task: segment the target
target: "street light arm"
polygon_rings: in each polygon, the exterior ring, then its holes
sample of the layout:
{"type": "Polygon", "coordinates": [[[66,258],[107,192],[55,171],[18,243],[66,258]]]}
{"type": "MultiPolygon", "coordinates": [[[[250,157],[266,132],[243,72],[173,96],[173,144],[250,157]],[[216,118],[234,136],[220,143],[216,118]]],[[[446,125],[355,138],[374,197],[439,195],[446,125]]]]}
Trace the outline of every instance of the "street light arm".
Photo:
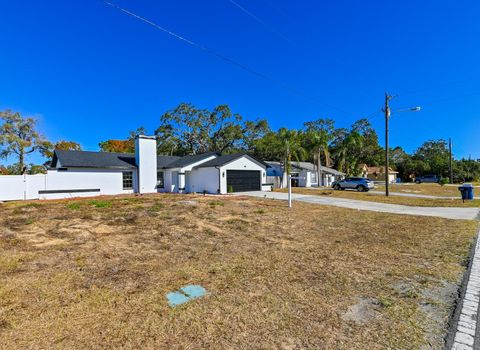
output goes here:
{"type": "Polygon", "coordinates": [[[421,107],[417,106],[415,107],[403,108],[391,111],[391,113],[395,113],[408,112],[416,112],[421,111],[421,107]]]}

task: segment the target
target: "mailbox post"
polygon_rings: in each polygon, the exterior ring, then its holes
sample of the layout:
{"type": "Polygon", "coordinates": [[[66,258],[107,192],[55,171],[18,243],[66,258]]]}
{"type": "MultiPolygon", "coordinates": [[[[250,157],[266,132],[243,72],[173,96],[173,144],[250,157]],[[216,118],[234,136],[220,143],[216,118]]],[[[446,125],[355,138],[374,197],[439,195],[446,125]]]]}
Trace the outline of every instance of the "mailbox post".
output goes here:
{"type": "Polygon", "coordinates": [[[291,208],[292,206],[292,188],[291,184],[292,176],[290,175],[288,175],[288,207],[291,208]]]}

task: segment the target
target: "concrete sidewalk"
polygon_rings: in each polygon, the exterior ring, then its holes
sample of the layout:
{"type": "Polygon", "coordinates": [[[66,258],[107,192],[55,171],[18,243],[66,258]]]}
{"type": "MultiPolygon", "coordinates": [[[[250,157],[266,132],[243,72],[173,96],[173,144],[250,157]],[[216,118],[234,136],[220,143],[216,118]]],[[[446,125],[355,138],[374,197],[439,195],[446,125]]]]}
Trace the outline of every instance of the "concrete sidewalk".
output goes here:
{"type": "MultiPolygon", "coordinates": [[[[425,216],[440,217],[450,219],[456,219],[471,220],[480,219],[480,208],[463,208],[441,207],[425,207],[398,205],[341,198],[313,195],[292,194],[293,201],[300,201],[314,204],[335,206],[340,207],[360,210],[364,210],[388,213],[425,216]]],[[[288,198],[288,193],[255,191],[242,193],[240,194],[260,198],[267,198],[286,201],[288,198]]]]}

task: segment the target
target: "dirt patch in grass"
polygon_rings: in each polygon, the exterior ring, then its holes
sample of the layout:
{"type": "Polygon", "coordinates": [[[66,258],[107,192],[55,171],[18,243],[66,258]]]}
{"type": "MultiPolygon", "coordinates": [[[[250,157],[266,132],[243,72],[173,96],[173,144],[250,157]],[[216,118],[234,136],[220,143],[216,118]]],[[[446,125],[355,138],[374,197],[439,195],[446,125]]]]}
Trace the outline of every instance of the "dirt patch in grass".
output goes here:
{"type": "Polygon", "coordinates": [[[92,205],[92,199],[41,202],[41,208],[27,206],[23,203],[2,203],[0,210],[0,348],[11,349],[39,348],[88,349],[106,348],[231,349],[273,348],[284,349],[396,349],[441,348],[454,297],[466,264],[468,251],[477,227],[476,222],[454,221],[436,218],[393,215],[298,203],[289,211],[284,201],[258,200],[235,197],[153,195],[141,197],[114,197],[93,199],[99,203],[107,201],[108,205],[92,205]],[[168,306],[166,294],[188,284],[198,284],[207,289],[207,296],[174,308],[168,306]],[[195,201],[195,205],[186,204],[181,201],[195,201]],[[27,217],[34,221],[30,224],[24,223],[27,217]]]}
{"type": "MultiPolygon", "coordinates": [[[[462,202],[461,197],[447,199],[404,197],[391,195],[388,197],[377,194],[365,192],[359,192],[351,190],[338,191],[331,189],[303,188],[293,188],[292,191],[294,193],[310,195],[329,196],[339,198],[344,198],[353,199],[376,202],[391,204],[396,204],[413,206],[432,207],[469,207],[480,208],[480,199],[478,199],[462,202]]],[[[287,189],[277,189],[274,191],[283,192],[287,192],[287,189]]],[[[376,192],[379,189],[375,189],[376,192]]]]}

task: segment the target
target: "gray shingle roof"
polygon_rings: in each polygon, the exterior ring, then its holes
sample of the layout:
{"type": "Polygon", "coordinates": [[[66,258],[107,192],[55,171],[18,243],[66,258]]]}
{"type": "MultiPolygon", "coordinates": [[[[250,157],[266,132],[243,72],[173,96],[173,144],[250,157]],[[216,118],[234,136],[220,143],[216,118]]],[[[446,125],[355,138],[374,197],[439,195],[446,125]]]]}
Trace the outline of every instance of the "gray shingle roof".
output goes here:
{"type": "MultiPolygon", "coordinates": [[[[294,168],[299,170],[316,171],[316,168],[314,164],[309,162],[291,162],[291,166],[294,168]]],[[[327,173],[334,175],[345,175],[345,174],[335,169],[323,166],[320,167],[322,172],[327,173]]],[[[280,162],[276,161],[266,161],[267,164],[272,167],[280,166],[283,167],[283,166],[280,162]]]]}
{"type": "Polygon", "coordinates": [[[266,164],[244,153],[237,153],[233,154],[230,154],[221,156],[204,163],[200,164],[194,168],[211,167],[215,167],[222,166],[228,163],[244,156],[246,156],[253,159],[257,162],[265,166],[266,166],[266,164]]]}
{"type": "MultiPolygon", "coordinates": [[[[291,162],[292,166],[297,168],[300,169],[304,169],[310,171],[314,171],[316,170],[316,166],[312,163],[308,162],[291,162]]],[[[344,175],[344,173],[338,171],[338,170],[331,168],[323,166],[321,166],[321,171],[327,173],[335,175],[344,175]]]]}
{"type": "MultiPolygon", "coordinates": [[[[97,152],[81,151],[73,151],[55,150],[51,165],[52,167],[56,167],[59,160],[61,167],[75,167],[98,168],[125,169],[132,169],[136,168],[136,164],[135,155],[130,153],[97,152]]],[[[157,168],[164,168],[169,164],[181,158],[177,156],[157,156],[157,168]]]]}
{"type": "Polygon", "coordinates": [[[157,168],[160,169],[167,167],[170,164],[175,161],[176,161],[182,157],[176,156],[167,156],[159,155],[161,156],[157,156],[157,168]]]}
{"type": "Polygon", "coordinates": [[[73,151],[55,150],[51,166],[56,168],[58,160],[60,163],[60,167],[77,167],[100,168],[104,168],[127,169],[136,168],[135,161],[135,157],[133,154],[123,153],[101,152],[77,151],[73,151]]]}

